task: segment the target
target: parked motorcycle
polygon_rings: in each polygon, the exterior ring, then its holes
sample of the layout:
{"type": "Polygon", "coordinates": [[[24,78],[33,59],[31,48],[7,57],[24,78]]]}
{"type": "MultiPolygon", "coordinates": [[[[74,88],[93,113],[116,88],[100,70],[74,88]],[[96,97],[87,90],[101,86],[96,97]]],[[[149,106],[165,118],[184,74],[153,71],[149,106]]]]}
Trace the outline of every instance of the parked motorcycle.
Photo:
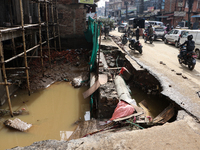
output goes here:
{"type": "Polygon", "coordinates": [[[196,59],[195,59],[197,56],[195,52],[191,51],[192,52],[187,52],[186,47],[181,47],[180,50],[180,54],[178,56],[178,60],[181,65],[182,63],[186,65],[188,65],[189,70],[193,70],[196,64],[196,59]]]}
{"type": "Polygon", "coordinates": [[[153,35],[150,35],[149,38],[146,32],[145,35],[145,44],[148,40],[150,43],[151,45],[153,42],[153,35]]]}
{"type": "Polygon", "coordinates": [[[125,34],[121,35],[122,44],[126,45],[125,44],[127,43],[129,38],[128,37],[126,32],[125,34]]]}
{"type": "Polygon", "coordinates": [[[140,54],[142,54],[142,46],[140,42],[139,41],[135,41],[135,39],[129,39],[129,47],[131,50],[135,50],[139,51],[140,54]]]}

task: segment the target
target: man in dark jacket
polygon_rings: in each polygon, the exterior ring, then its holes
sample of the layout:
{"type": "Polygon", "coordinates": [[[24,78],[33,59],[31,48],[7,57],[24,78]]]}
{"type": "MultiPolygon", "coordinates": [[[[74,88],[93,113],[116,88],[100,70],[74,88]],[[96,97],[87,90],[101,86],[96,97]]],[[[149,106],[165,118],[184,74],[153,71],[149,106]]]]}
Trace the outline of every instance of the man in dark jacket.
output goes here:
{"type": "MultiPolygon", "coordinates": [[[[186,54],[189,52],[192,52],[193,51],[195,47],[195,42],[191,39],[193,39],[193,34],[192,36],[191,34],[187,36],[187,38],[188,40],[184,42],[184,43],[179,46],[182,47],[185,45],[186,45],[186,51],[187,49],[186,54]]],[[[181,51],[180,53],[180,57],[185,57],[183,55],[184,51],[181,51]]]]}
{"type": "Polygon", "coordinates": [[[139,39],[139,35],[140,37],[139,32],[139,27],[137,25],[137,28],[135,32],[136,36],[136,40],[138,41],[139,39]]]}

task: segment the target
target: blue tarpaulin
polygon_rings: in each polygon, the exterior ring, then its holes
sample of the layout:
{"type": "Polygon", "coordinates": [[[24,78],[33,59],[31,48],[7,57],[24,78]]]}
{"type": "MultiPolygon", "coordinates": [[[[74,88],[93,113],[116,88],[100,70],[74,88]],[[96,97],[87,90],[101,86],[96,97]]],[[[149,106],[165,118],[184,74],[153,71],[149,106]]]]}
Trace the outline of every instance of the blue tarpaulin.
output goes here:
{"type": "Polygon", "coordinates": [[[190,17],[193,17],[191,18],[200,17],[200,15],[195,15],[190,17]]]}

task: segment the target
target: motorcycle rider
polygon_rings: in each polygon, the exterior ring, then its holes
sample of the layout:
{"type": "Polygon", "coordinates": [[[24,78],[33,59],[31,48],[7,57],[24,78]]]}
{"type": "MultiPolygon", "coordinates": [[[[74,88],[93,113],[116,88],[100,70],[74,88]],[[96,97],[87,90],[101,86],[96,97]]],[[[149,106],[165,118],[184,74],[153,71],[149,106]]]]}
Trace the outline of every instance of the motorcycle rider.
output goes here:
{"type": "Polygon", "coordinates": [[[193,51],[195,47],[195,42],[191,39],[193,39],[193,35],[191,34],[190,33],[187,37],[188,40],[184,42],[184,43],[179,46],[182,47],[185,45],[186,45],[186,51],[185,56],[184,53],[185,51],[181,50],[180,53],[179,57],[182,58],[180,57],[184,57],[185,61],[187,58],[186,56],[185,58],[186,54],[187,54],[191,52],[193,52],[193,51]]]}
{"type": "Polygon", "coordinates": [[[149,38],[152,34],[153,36],[153,29],[151,24],[148,28],[148,30],[147,37],[145,43],[148,39],[149,41],[149,38]]]}

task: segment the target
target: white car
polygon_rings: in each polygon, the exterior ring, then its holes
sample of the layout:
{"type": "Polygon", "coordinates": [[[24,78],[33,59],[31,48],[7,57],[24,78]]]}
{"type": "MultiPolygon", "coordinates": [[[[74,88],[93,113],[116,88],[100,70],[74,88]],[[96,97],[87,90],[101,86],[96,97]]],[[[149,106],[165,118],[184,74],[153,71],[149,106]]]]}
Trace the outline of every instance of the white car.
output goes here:
{"type": "Polygon", "coordinates": [[[164,39],[164,43],[167,44],[169,42],[175,44],[175,48],[176,46],[178,48],[180,44],[180,39],[182,35],[187,31],[183,29],[174,29],[170,31],[165,35],[164,39]]]}

